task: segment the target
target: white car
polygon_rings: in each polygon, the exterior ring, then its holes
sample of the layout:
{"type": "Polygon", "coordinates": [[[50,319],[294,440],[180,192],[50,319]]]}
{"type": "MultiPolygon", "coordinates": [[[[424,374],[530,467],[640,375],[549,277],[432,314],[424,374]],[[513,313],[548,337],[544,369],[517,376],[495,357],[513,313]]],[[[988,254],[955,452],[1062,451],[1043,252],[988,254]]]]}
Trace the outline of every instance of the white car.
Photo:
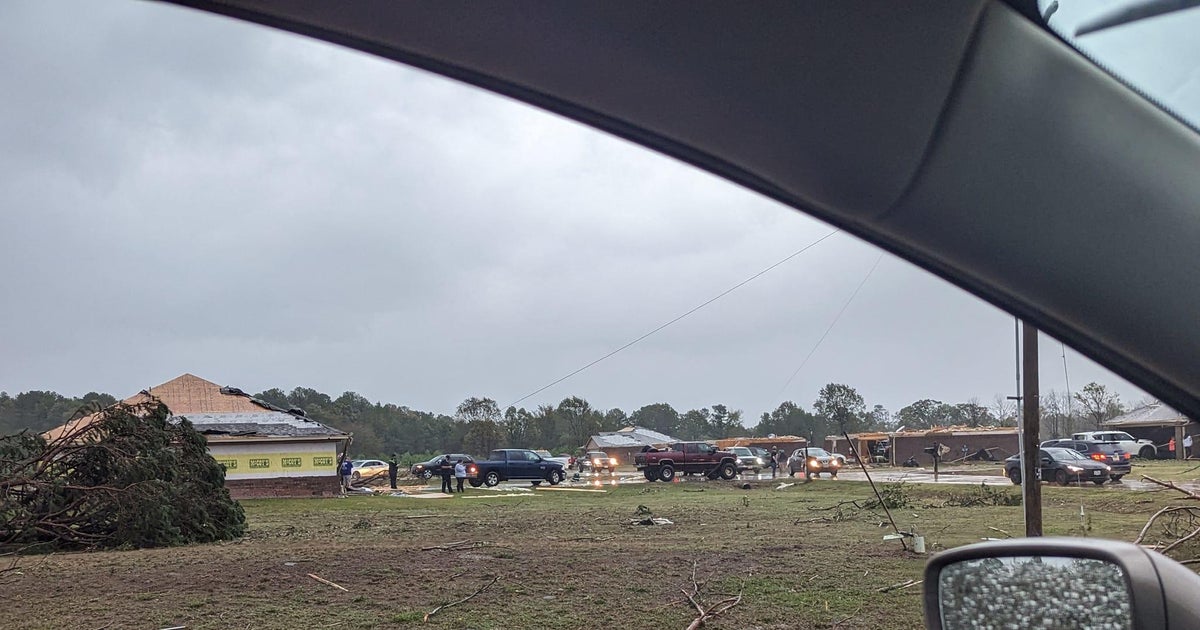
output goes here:
{"type": "Polygon", "coordinates": [[[373,460],[352,460],[352,481],[357,482],[364,478],[370,479],[388,472],[388,466],[387,462],[371,459],[373,460]]]}
{"type": "Polygon", "coordinates": [[[1157,453],[1156,445],[1152,440],[1144,439],[1137,439],[1125,432],[1117,431],[1094,431],[1076,433],[1072,434],[1072,440],[1084,440],[1106,442],[1116,442],[1123,451],[1131,455],[1147,459],[1155,457],[1157,453]]]}

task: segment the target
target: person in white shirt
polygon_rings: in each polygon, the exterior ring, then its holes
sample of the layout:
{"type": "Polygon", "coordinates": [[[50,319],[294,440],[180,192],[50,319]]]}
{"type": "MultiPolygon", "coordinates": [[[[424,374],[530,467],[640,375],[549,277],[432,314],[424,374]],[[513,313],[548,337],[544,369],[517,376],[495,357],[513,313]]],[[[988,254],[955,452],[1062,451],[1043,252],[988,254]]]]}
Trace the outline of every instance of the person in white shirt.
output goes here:
{"type": "Polygon", "coordinates": [[[457,484],[457,491],[460,493],[464,492],[463,484],[467,476],[467,469],[465,463],[461,460],[456,463],[454,468],[454,472],[457,484]]]}
{"type": "Polygon", "coordinates": [[[1185,436],[1183,442],[1184,452],[1185,458],[1190,458],[1192,453],[1192,446],[1193,440],[1192,435],[1189,434],[1185,436]]]}

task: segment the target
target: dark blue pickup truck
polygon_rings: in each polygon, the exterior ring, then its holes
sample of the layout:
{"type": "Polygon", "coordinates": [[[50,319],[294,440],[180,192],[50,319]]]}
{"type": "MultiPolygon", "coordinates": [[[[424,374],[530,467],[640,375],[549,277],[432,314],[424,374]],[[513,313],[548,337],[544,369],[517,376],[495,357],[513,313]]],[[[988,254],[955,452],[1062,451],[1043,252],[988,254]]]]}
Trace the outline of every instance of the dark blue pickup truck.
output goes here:
{"type": "Polygon", "coordinates": [[[546,480],[553,485],[560,483],[565,479],[564,467],[560,462],[544,459],[532,450],[524,449],[498,449],[491,452],[487,460],[475,462],[477,473],[475,477],[469,480],[470,486],[477,487],[483,485],[494,486],[502,481],[513,480],[531,480],[535,486],[546,480]]]}

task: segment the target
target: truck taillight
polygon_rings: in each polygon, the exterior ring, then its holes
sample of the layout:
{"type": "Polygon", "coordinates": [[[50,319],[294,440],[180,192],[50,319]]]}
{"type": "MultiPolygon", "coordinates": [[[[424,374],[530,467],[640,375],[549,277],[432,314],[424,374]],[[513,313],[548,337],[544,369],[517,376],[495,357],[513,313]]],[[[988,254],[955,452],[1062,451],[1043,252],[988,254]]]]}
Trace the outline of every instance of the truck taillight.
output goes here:
{"type": "Polygon", "coordinates": [[[1090,456],[1092,460],[1101,461],[1106,461],[1109,457],[1103,453],[1094,453],[1090,456]]]}

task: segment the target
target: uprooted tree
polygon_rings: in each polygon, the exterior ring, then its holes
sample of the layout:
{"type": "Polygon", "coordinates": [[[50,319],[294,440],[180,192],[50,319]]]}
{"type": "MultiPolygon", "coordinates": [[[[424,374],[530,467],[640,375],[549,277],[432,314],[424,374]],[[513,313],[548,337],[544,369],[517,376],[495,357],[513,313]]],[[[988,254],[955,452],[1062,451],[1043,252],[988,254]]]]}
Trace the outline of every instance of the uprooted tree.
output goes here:
{"type": "Polygon", "coordinates": [[[243,534],[246,522],[241,506],[228,495],[222,467],[209,455],[204,437],[184,418],[174,418],[159,400],[133,404],[118,404],[85,417],[80,412],[54,440],[26,432],[0,438],[0,551],[33,547],[55,549],[110,548],[143,548],[232,539],[243,534]]]}

